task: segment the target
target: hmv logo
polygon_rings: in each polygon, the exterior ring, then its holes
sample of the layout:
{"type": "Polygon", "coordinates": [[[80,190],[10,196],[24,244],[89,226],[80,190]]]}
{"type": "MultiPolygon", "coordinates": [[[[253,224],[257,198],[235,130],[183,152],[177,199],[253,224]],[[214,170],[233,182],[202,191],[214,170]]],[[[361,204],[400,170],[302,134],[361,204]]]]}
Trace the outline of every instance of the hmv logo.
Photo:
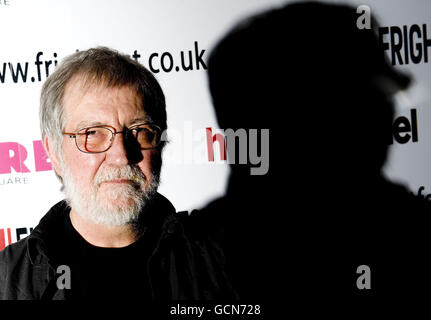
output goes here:
{"type": "Polygon", "coordinates": [[[269,169],[269,129],[249,129],[248,131],[244,129],[239,129],[235,131],[232,129],[226,129],[223,133],[216,133],[213,135],[211,127],[207,127],[206,132],[208,162],[214,162],[214,153],[215,141],[218,144],[220,152],[220,160],[226,160],[230,164],[251,164],[250,175],[266,175],[269,169]]]}

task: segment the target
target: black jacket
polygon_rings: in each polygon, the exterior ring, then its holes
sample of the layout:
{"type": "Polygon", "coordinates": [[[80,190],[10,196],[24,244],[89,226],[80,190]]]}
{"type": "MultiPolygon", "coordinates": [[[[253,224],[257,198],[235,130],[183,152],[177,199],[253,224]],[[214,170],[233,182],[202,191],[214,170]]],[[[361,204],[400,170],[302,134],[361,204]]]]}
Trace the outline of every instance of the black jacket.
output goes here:
{"type": "MultiPolygon", "coordinates": [[[[236,294],[232,288],[223,269],[224,263],[224,257],[217,240],[217,229],[202,216],[177,213],[171,203],[158,193],[150,204],[146,206],[143,224],[154,248],[148,262],[147,271],[149,275],[151,292],[153,300],[181,300],[185,299],[200,300],[209,300],[223,298],[235,298],[236,294]]],[[[70,291],[66,289],[58,289],[56,284],[57,276],[56,270],[60,264],[57,258],[61,255],[63,237],[61,233],[64,216],[63,212],[70,210],[64,200],[52,207],[29,236],[5,248],[0,254],[0,300],[68,300],[70,291]]]]}

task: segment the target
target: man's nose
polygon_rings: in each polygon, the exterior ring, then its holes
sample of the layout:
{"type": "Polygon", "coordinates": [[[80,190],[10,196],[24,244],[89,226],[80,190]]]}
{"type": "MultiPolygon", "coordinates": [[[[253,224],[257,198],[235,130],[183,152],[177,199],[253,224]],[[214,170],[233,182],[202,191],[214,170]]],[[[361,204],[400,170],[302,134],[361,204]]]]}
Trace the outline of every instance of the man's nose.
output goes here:
{"type": "Polygon", "coordinates": [[[123,132],[120,132],[115,135],[113,139],[114,139],[110,148],[106,152],[106,161],[112,165],[121,166],[129,164],[129,161],[127,152],[124,140],[123,132]]]}

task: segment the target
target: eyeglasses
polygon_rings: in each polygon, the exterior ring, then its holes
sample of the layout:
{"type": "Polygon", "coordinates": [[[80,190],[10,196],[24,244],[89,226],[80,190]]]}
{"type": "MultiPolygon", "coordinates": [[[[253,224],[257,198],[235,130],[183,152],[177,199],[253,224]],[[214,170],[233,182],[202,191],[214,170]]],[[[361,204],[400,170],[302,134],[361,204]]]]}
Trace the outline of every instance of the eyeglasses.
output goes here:
{"type": "Polygon", "coordinates": [[[74,138],[77,148],[84,153],[101,153],[107,151],[112,146],[114,139],[117,134],[123,133],[125,141],[128,141],[140,146],[140,150],[153,149],[160,145],[161,129],[156,125],[147,123],[135,125],[122,131],[117,131],[114,127],[107,125],[94,126],[81,129],[75,133],[64,132],[63,135],[69,136],[69,138],[74,138]]]}

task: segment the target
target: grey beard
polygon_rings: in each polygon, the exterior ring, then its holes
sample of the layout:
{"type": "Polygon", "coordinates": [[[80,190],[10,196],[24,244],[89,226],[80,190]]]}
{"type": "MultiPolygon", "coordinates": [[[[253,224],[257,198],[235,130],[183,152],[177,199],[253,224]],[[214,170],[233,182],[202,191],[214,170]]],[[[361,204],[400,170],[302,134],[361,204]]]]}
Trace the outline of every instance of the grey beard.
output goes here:
{"type": "Polygon", "coordinates": [[[97,224],[115,226],[134,225],[137,223],[140,214],[147,203],[153,198],[157,191],[160,180],[160,172],[153,172],[149,182],[138,168],[133,166],[128,166],[120,168],[105,168],[103,172],[96,174],[91,192],[87,192],[82,188],[77,185],[67,167],[62,164],[64,191],[68,205],[84,218],[97,224]],[[100,185],[103,181],[112,180],[112,179],[125,178],[135,181],[135,184],[128,184],[120,186],[113,186],[106,190],[102,199],[98,193],[100,185]],[[114,200],[121,202],[116,204],[114,200]]]}

